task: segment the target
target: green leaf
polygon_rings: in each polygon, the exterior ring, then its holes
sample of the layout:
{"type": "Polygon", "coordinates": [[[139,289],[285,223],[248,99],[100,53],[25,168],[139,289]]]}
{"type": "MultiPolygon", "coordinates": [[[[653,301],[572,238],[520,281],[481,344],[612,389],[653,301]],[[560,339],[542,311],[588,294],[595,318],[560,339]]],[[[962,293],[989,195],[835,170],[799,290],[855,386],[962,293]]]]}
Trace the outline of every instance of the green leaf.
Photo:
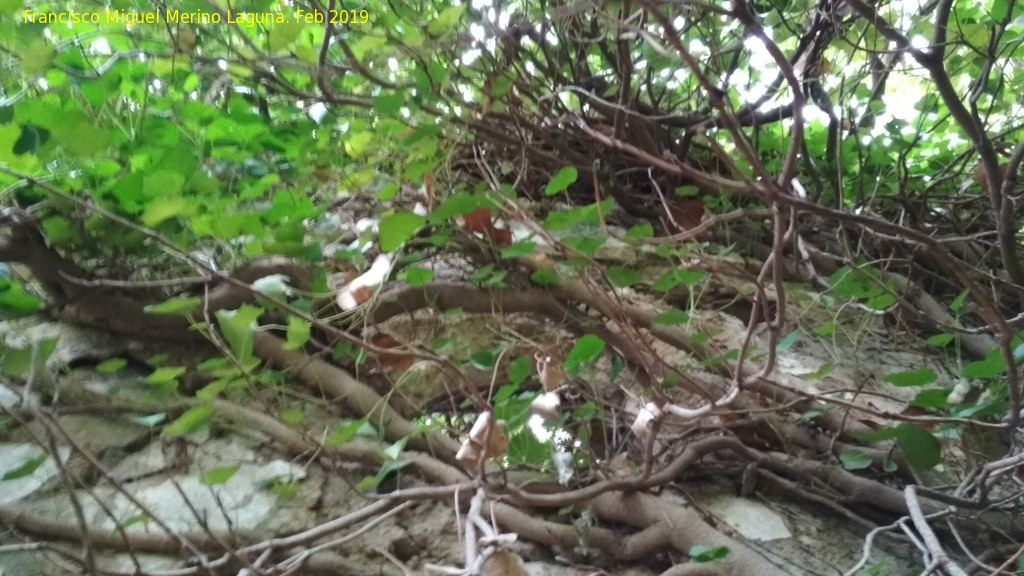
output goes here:
{"type": "Polygon", "coordinates": [[[404,105],[406,96],[404,92],[397,92],[395,93],[383,93],[374,99],[374,108],[379,114],[386,115],[395,115],[399,113],[404,105]]]}
{"type": "Polygon", "coordinates": [[[583,236],[567,237],[562,239],[562,243],[566,246],[578,252],[584,256],[594,256],[596,253],[607,241],[607,237],[583,236]]]}
{"type": "Polygon", "coordinates": [[[310,337],[310,325],[304,320],[295,316],[290,316],[285,343],[283,344],[282,348],[287,351],[292,351],[301,349],[308,341],[310,337]]]}
{"type": "Polygon", "coordinates": [[[189,204],[185,199],[178,197],[164,197],[151,202],[146,208],[140,218],[141,222],[147,227],[152,228],[167,220],[186,213],[189,209],[189,204]]]}
{"type": "Polygon", "coordinates": [[[34,358],[36,370],[42,369],[56,348],[58,338],[47,338],[35,342],[24,348],[9,348],[2,354],[2,368],[0,374],[10,378],[26,377],[33,365],[34,358]]]}
{"type": "Polygon", "coordinates": [[[536,247],[536,243],[532,241],[521,241],[501,250],[500,255],[502,259],[508,259],[526,256],[532,253],[536,247]]]}
{"type": "Polygon", "coordinates": [[[404,269],[399,276],[401,278],[411,286],[419,286],[427,283],[434,279],[435,274],[432,270],[415,266],[411,266],[404,269]]]}
{"type": "Polygon", "coordinates": [[[440,223],[455,217],[471,213],[481,208],[496,208],[493,204],[484,197],[480,195],[471,195],[463,193],[459,193],[451,196],[446,199],[436,208],[429,214],[429,222],[436,224],[440,223]]]}
{"type": "Polygon", "coordinates": [[[340,446],[345,444],[353,438],[367,422],[366,417],[346,424],[343,423],[336,426],[335,431],[332,435],[327,437],[324,442],[324,447],[340,446]]]}
{"type": "Polygon", "coordinates": [[[826,363],[821,366],[818,370],[810,373],[798,374],[797,376],[803,380],[808,381],[817,380],[829,374],[835,369],[835,365],[826,363]]]}
{"type": "Polygon", "coordinates": [[[652,224],[648,223],[643,223],[631,227],[625,234],[625,239],[641,239],[652,238],[654,235],[654,230],[652,224]]]}
{"type": "Polygon", "coordinates": [[[609,374],[609,385],[613,385],[622,372],[625,366],[623,359],[619,354],[613,354],[611,360],[611,370],[609,374]]]}
{"type": "Polygon", "coordinates": [[[344,148],[347,154],[355,159],[361,157],[368,151],[367,148],[374,138],[374,133],[370,131],[364,131],[354,135],[344,142],[344,148]]]}
{"type": "Polygon", "coordinates": [[[15,143],[12,150],[15,155],[32,154],[36,154],[41,144],[41,137],[38,129],[30,124],[23,125],[20,137],[15,143]]]}
{"type": "Polygon", "coordinates": [[[942,410],[948,408],[948,391],[941,389],[931,389],[920,391],[911,402],[911,405],[920,408],[942,410]]]}
{"type": "Polygon", "coordinates": [[[558,284],[559,280],[558,276],[554,271],[545,269],[538,269],[531,273],[530,280],[534,283],[542,286],[545,285],[553,285],[558,284]]]}
{"type": "Polygon", "coordinates": [[[227,483],[240,469],[241,463],[231,466],[221,467],[213,469],[203,473],[200,478],[201,483],[205,485],[218,485],[227,483]]]}
{"type": "Polygon", "coordinates": [[[692,287],[702,281],[707,276],[706,272],[698,270],[686,270],[675,268],[666,273],[653,284],[651,288],[656,291],[667,292],[680,285],[692,287]]]}
{"type": "Polygon", "coordinates": [[[252,357],[253,351],[254,333],[258,327],[257,320],[264,310],[247,304],[236,310],[219,310],[215,314],[220,329],[230,346],[232,351],[238,359],[244,361],[252,357]]]}
{"type": "Polygon", "coordinates": [[[691,548],[688,553],[692,562],[697,563],[705,563],[717,561],[723,561],[730,555],[731,551],[728,547],[723,546],[711,547],[699,545],[691,548]]]}
{"type": "Polygon", "coordinates": [[[997,377],[1005,371],[1005,364],[1002,358],[998,354],[994,355],[991,354],[984,360],[972,362],[963,367],[961,374],[963,378],[972,379],[988,379],[997,377]]]}
{"type": "Polygon", "coordinates": [[[563,367],[567,374],[575,377],[583,367],[597,361],[597,360],[604,351],[605,347],[605,342],[600,338],[592,334],[586,334],[578,340],[564,362],[563,367]]]}
{"type": "Polygon", "coordinates": [[[652,320],[652,325],[674,325],[685,324],[690,321],[688,314],[678,309],[673,309],[657,314],[652,320]]]}
{"type": "Polygon", "coordinates": [[[895,296],[887,292],[877,294],[865,300],[864,305],[868,308],[874,310],[885,310],[892,306],[896,301],[895,296]]]}
{"type": "Polygon", "coordinates": [[[408,436],[397,441],[381,451],[382,455],[388,460],[394,461],[398,459],[408,440],[408,436]]]}
{"type": "Polygon", "coordinates": [[[381,251],[386,252],[391,252],[397,249],[405,242],[413,237],[426,222],[426,218],[410,212],[400,212],[386,216],[380,224],[379,242],[381,251]]]}
{"type": "Polygon", "coordinates": [[[120,358],[112,358],[114,359],[109,359],[98,364],[95,368],[96,372],[102,374],[115,374],[121,370],[127,365],[127,360],[120,358]]]}
{"type": "Polygon", "coordinates": [[[40,38],[21,52],[21,69],[27,75],[31,76],[42,71],[52,63],[56,54],[56,50],[52,43],[44,39],[40,38]]]}
{"type": "Polygon", "coordinates": [[[285,500],[294,498],[298,492],[299,486],[298,482],[293,481],[291,482],[274,481],[271,486],[271,492],[279,499],[283,499],[285,500]]]}
{"type": "Polygon", "coordinates": [[[26,314],[34,312],[43,306],[42,300],[24,292],[21,284],[10,280],[0,279],[0,309],[5,309],[10,310],[19,314],[26,314]]]}
{"type": "Polygon", "coordinates": [[[450,6],[441,11],[436,18],[429,21],[427,27],[427,31],[430,35],[437,36],[441,35],[449,31],[459,20],[467,7],[466,3],[458,6],[450,6]]]}
{"type": "Polygon", "coordinates": [[[145,308],[145,312],[149,314],[160,315],[187,315],[198,309],[202,303],[201,297],[194,297],[182,298],[176,297],[171,298],[160,304],[147,306],[145,308]]]}
{"type": "Polygon", "coordinates": [[[960,293],[949,306],[953,312],[958,314],[962,311],[963,305],[969,293],[966,289],[960,293]]]}
{"type": "Polygon", "coordinates": [[[0,480],[7,481],[23,478],[31,475],[49,458],[49,454],[44,452],[38,456],[28,460],[18,467],[8,471],[4,475],[0,480]]]}
{"type": "Polygon", "coordinates": [[[625,288],[634,285],[639,284],[643,282],[643,278],[641,273],[633,269],[620,266],[609,266],[606,271],[609,282],[616,288],[625,288]]]}
{"type": "Polygon", "coordinates": [[[253,290],[276,300],[285,300],[290,288],[288,284],[288,277],[283,274],[272,274],[256,279],[251,285],[253,290]]]}
{"type": "Polygon", "coordinates": [[[495,393],[491,400],[496,406],[506,401],[519,391],[520,386],[515,384],[506,384],[508,385],[501,386],[495,393]]]}
{"type": "Polygon", "coordinates": [[[955,336],[954,334],[947,333],[943,333],[932,336],[925,341],[929,345],[937,347],[944,347],[954,340],[955,336]]]}
{"type": "Polygon", "coordinates": [[[489,370],[493,369],[498,354],[493,350],[487,350],[472,354],[469,359],[472,366],[480,370],[489,370]]]}
{"type": "Polygon", "coordinates": [[[572,167],[563,167],[555,175],[546,186],[544,191],[546,195],[553,195],[563,191],[577,180],[578,176],[577,168],[572,167]]]}
{"type": "Polygon", "coordinates": [[[154,428],[163,423],[166,419],[166,413],[158,413],[153,415],[134,417],[130,421],[141,426],[149,428],[154,428]]]}
{"type": "Polygon", "coordinates": [[[288,21],[281,23],[276,23],[270,30],[268,38],[268,44],[271,52],[280,52],[287,51],[297,39],[302,31],[304,23],[297,21],[288,21]]]}
{"type": "Polygon", "coordinates": [[[614,207],[614,200],[609,198],[601,202],[599,211],[597,203],[574,209],[559,210],[549,213],[544,223],[545,229],[555,232],[566,230],[578,225],[589,224],[600,225],[601,215],[609,215],[614,207]]]}
{"type": "Polygon", "coordinates": [[[517,387],[521,385],[529,376],[532,370],[533,364],[532,358],[525,356],[516,359],[510,363],[508,370],[508,376],[509,382],[517,387]]]}
{"type": "Polygon", "coordinates": [[[170,424],[163,429],[163,435],[168,438],[173,438],[197,433],[206,429],[211,421],[213,413],[213,409],[212,405],[205,404],[191,408],[170,424]]]}
{"type": "Polygon", "coordinates": [[[22,10],[23,4],[23,0],[0,0],[0,14],[11,15],[22,10]]]}
{"type": "Polygon", "coordinates": [[[145,522],[149,519],[148,515],[144,513],[140,513],[132,516],[121,522],[119,522],[120,529],[124,530],[133,525],[145,522]]]}
{"type": "Polygon", "coordinates": [[[906,423],[896,426],[896,439],[911,465],[919,470],[929,470],[941,462],[941,446],[937,438],[930,433],[911,424],[906,423]]]}
{"type": "Polygon", "coordinates": [[[788,350],[796,341],[799,333],[796,329],[788,334],[777,343],[776,348],[776,352],[782,352],[788,350]]]}
{"type": "Polygon", "coordinates": [[[293,407],[281,411],[279,414],[280,419],[285,423],[294,425],[299,424],[304,420],[304,409],[297,407],[293,407]]]}
{"type": "Polygon", "coordinates": [[[857,298],[856,299],[872,297],[878,293],[877,287],[869,283],[863,276],[866,272],[862,269],[855,271],[849,267],[842,267],[830,276],[830,284],[833,294],[837,297],[857,298]]]}
{"type": "Polygon", "coordinates": [[[840,454],[840,461],[843,468],[851,471],[869,468],[872,462],[870,457],[861,451],[855,450],[848,450],[840,454]]]}
{"type": "Polygon", "coordinates": [[[883,381],[898,387],[923,386],[931,383],[937,381],[937,375],[931,369],[920,369],[916,371],[892,373],[884,377],[883,381]]]}
{"type": "Polygon", "coordinates": [[[179,172],[168,170],[160,170],[144,176],[142,180],[142,186],[145,196],[154,199],[178,195],[182,189],[185,182],[185,177],[179,172]]]}
{"type": "Polygon", "coordinates": [[[148,376],[141,380],[148,384],[159,385],[168,384],[177,380],[177,378],[186,372],[186,368],[182,367],[160,367],[155,370],[148,376]]]}
{"type": "Polygon", "coordinates": [[[836,327],[836,323],[832,321],[829,321],[816,328],[814,331],[817,335],[826,337],[830,337],[835,334],[836,327]]]}

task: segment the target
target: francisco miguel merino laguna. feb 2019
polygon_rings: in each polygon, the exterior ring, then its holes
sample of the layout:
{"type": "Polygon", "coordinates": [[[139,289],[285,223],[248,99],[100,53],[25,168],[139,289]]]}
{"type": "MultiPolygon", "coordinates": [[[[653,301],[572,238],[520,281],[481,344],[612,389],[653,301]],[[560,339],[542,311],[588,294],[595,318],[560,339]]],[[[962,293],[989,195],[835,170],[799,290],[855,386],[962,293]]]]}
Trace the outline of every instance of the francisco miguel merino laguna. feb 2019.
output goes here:
{"type": "Polygon", "coordinates": [[[83,11],[41,12],[30,9],[25,9],[23,15],[24,22],[28,23],[49,24],[53,23],[72,24],[88,23],[95,24],[124,24],[129,29],[138,24],[236,24],[251,27],[259,24],[296,22],[283,13],[277,12],[255,13],[229,12],[223,15],[219,12],[185,11],[171,9],[140,12],[112,9],[100,11],[83,11]]]}

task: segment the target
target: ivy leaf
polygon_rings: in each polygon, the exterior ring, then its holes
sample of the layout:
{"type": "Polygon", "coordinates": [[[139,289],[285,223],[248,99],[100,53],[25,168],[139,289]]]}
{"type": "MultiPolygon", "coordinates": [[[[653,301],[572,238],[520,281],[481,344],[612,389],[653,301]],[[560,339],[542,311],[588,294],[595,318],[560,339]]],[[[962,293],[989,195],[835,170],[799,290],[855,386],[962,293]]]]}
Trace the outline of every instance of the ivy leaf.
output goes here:
{"type": "Polygon", "coordinates": [[[383,252],[391,252],[397,249],[405,242],[413,237],[426,222],[426,218],[411,212],[399,212],[385,217],[381,223],[379,236],[380,248],[383,252]]]}
{"type": "Polygon", "coordinates": [[[564,167],[560,169],[546,186],[544,191],[546,195],[553,195],[563,191],[577,180],[578,176],[577,168],[572,167],[564,167]]]}

